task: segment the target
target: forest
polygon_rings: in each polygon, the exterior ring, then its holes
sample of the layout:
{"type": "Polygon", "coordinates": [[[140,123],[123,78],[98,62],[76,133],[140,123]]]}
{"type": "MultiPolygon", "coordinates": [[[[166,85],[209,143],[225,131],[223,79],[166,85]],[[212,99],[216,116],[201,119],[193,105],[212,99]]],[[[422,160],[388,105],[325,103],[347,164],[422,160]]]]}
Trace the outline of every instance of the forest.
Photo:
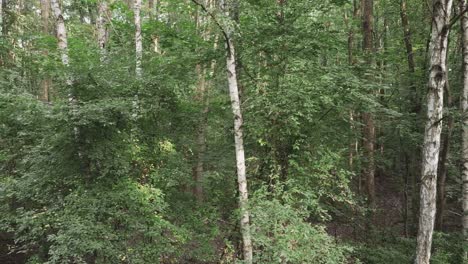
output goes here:
{"type": "Polygon", "coordinates": [[[180,264],[271,264],[468,264],[468,0],[0,0],[0,264],[180,264]]]}

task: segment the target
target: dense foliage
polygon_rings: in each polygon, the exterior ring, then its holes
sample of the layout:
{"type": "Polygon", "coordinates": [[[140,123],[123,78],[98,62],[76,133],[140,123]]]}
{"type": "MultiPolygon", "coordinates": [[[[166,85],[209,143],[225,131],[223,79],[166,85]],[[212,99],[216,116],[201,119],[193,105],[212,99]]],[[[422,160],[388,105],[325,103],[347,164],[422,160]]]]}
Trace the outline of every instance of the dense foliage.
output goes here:
{"type": "MultiPolygon", "coordinates": [[[[411,28],[415,70],[409,70],[399,0],[374,1],[374,48],[371,59],[362,49],[362,33],[359,1],[335,0],[315,1],[257,0],[239,1],[233,20],[222,14],[218,1],[144,0],[141,8],[143,45],[142,76],[135,75],[135,44],[134,1],[112,0],[60,0],[68,36],[69,65],[63,65],[54,29],[57,22],[52,13],[44,19],[44,1],[2,0],[0,44],[0,263],[243,263],[233,120],[228,92],[224,27],[235,28],[236,57],[243,122],[254,263],[396,263],[409,263],[413,261],[418,219],[420,155],[423,139],[424,105],[431,13],[422,1],[408,0],[406,8],[411,28]],[[370,205],[366,194],[364,172],[369,160],[366,152],[363,113],[370,113],[375,119],[375,177],[376,207],[370,205]],[[103,49],[98,46],[99,5],[108,2],[106,17],[107,42],[103,49]]],[[[462,263],[467,250],[460,233],[461,199],[461,118],[457,104],[462,92],[459,23],[454,19],[448,56],[451,91],[444,118],[454,119],[453,128],[444,123],[444,134],[449,133],[446,178],[444,184],[445,210],[433,243],[433,263],[462,263]]]]}

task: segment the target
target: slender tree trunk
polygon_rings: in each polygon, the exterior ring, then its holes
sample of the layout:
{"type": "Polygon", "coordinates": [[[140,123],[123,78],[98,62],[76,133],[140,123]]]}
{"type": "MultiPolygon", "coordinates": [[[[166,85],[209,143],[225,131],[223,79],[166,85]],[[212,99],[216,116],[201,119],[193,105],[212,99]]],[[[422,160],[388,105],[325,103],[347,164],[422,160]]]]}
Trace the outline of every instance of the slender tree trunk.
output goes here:
{"type": "Polygon", "coordinates": [[[234,42],[229,37],[228,42],[228,47],[227,66],[228,74],[229,92],[231,100],[231,104],[234,117],[235,151],[236,149],[236,161],[239,190],[240,199],[241,221],[241,228],[243,240],[243,247],[244,259],[246,263],[252,263],[252,247],[250,231],[250,219],[248,207],[248,194],[244,151],[243,138],[243,122],[240,104],[236,71],[235,52],[234,42]]]}
{"type": "MultiPolygon", "coordinates": [[[[345,22],[348,32],[347,46],[348,56],[348,65],[351,66],[356,63],[354,56],[355,43],[355,39],[354,20],[358,19],[360,15],[360,10],[358,0],[353,0],[353,8],[352,17],[348,17],[347,11],[344,16],[345,22]]],[[[354,162],[355,154],[357,157],[358,151],[358,140],[353,134],[356,129],[355,122],[355,114],[354,110],[350,110],[349,116],[350,130],[350,137],[348,159],[348,163],[350,171],[354,171],[354,162]]],[[[357,188],[359,193],[361,192],[361,176],[359,173],[357,188]]]]}
{"type": "MultiPolygon", "coordinates": [[[[150,14],[150,19],[152,20],[159,21],[159,1],[157,0],[155,4],[155,0],[151,0],[148,2],[148,6],[150,14]],[[155,6],[156,4],[156,8],[155,6]]],[[[153,49],[155,53],[160,54],[162,53],[160,47],[160,38],[158,34],[155,34],[151,36],[153,43],[153,49]]]]}
{"type": "MultiPolygon", "coordinates": [[[[409,21],[407,14],[407,4],[406,0],[400,0],[400,15],[402,24],[405,48],[410,78],[409,83],[410,88],[409,95],[411,106],[410,113],[414,114],[416,119],[421,111],[420,97],[414,79],[415,69],[415,65],[412,41],[412,34],[409,21]]],[[[412,233],[416,234],[416,228],[418,221],[418,193],[417,180],[419,172],[419,157],[421,152],[420,148],[416,146],[415,151],[411,150],[412,154],[407,161],[409,166],[406,172],[405,184],[411,184],[412,192],[411,198],[412,218],[412,233]]],[[[419,129],[417,127],[413,127],[415,133],[419,133],[419,129]]]]}
{"type": "Polygon", "coordinates": [[[452,0],[433,0],[432,30],[431,34],[430,51],[430,69],[428,86],[427,105],[427,119],[425,128],[423,149],[420,197],[420,212],[415,264],[430,264],[432,239],[436,209],[436,193],[437,173],[439,157],[441,132],[442,128],[443,98],[444,88],[448,80],[447,76],[446,61],[447,46],[449,29],[448,27],[452,5],[452,0]]]}
{"type": "Polygon", "coordinates": [[[136,60],[135,73],[138,79],[142,77],[142,54],[143,50],[142,45],[141,24],[141,0],[135,0],[133,6],[134,10],[134,14],[135,36],[135,56],[136,60]]]}
{"type": "MultiPolygon", "coordinates": [[[[42,28],[43,34],[49,34],[49,28],[50,8],[50,4],[49,0],[41,0],[41,10],[42,28]]],[[[40,95],[40,99],[44,102],[49,102],[50,100],[49,96],[50,92],[51,80],[49,77],[47,77],[41,80],[40,88],[41,86],[40,95]]],[[[44,50],[43,54],[48,57],[48,51],[44,50]]]]}
{"type": "MultiPolygon", "coordinates": [[[[58,43],[58,47],[60,51],[62,64],[67,68],[69,67],[68,42],[66,29],[63,15],[58,0],[51,0],[50,4],[56,20],[56,32],[58,43]]],[[[76,122],[78,118],[78,107],[77,100],[72,87],[73,82],[71,76],[67,73],[66,83],[69,89],[68,99],[71,111],[70,115],[73,121],[76,122]]],[[[75,142],[77,143],[78,155],[81,160],[83,156],[79,140],[80,134],[79,128],[76,126],[73,127],[75,142]]]]}
{"type": "Polygon", "coordinates": [[[101,61],[105,61],[106,49],[108,39],[107,20],[109,11],[107,3],[105,0],[101,0],[98,4],[98,8],[97,29],[98,44],[101,52],[101,61]]]}
{"type": "Polygon", "coordinates": [[[204,102],[208,100],[207,95],[207,88],[205,74],[206,76],[206,70],[202,65],[197,65],[198,82],[197,93],[198,93],[197,98],[203,105],[202,108],[201,117],[198,129],[196,144],[197,142],[197,150],[196,165],[194,169],[194,180],[195,184],[194,193],[197,202],[201,203],[203,200],[203,182],[204,164],[204,160],[206,149],[206,130],[207,122],[208,106],[204,102]]]}
{"type": "MultiPolygon", "coordinates": [[[[209,76],[207,81],[206,76],[206,69],[205,65],[197,65],[198,80],[197,99],[202,105],[201,117],[197,133],[197,151],[196,164],[194,168],[194,176],[195,186],[194,191],[195,197],[200,204],[203,200],[203,179],[205,160],[205,155],[207,146],[206,142],[208,121],[209,105],[209,90],[212,84],[212,79],[214,75],[214,71],[216,66],[216,60],[212,60],[208,74],[209,76]]],[[[205,41],[209,41],[211,32],[208,24],[205,29],[202,24],[207,22],[200,21],[196,24],[202,25],[201,32],[202,36],[205,41]]],[[[218,40],[215,36],[213,49],[216,50],[218,40]]],[[[213,1],[207,1],[207,5],[211,8],[213,7],[213,1]]],[[[201,19],[199,15],[197,19],[201,19]]]]}
{"type": "Polygon", "coordinates": [[[2,36],[6,36],[8,33],[9,29],[7,24],[5,20],[6,14],[8,7],[8,0],[1,0],[1,8],[2,26],[1,32],[2,30],[2,36]]]}
{"type": "MultiPolygon", "coordinates": [[[[461,18],[462,41],[463,59],[463,82],[462,105],[462,118],[463,122],[462,131],[462,165],[463,163],[462,172],[462,181],[463,187],[462,191],[463,195],[462,199],[463,209],[463,218],[462,218],[464,238],[465,238],[465,244],[468,243],[468,13],[465,13],[461,18]]],[[[462,12],[468,8],[467,0],[460,0],[460,12],[462,12]]],[[[464,251],[464,257],[465,261],[468,260],[468,252],[464,251]]]]}
{"type": "MultiPolygon", "coordinates": [[[[233,30],[226,29],[226,38],[227,54],[226,58],[228,83],[232,109],[234,120],[234,132],[236,159],[237,175],[239,194],[239,199],[240,215],[241,219],[240,224],[243,241],[243,248],[244,262],[248,264],[252,264],[253,258],[253,252],[250,229],[250,215],[248,207],[248,193],[246,173],[244,148],[243,139],[243,121],[239,96],[239,90],[236,67],[236,53],[234,39],[234,34],[233,30]]],[[[230,5],[224,7],[228,18],[230,16],[234,22],[238,10],[236,10],[239,4],[235,1],[229,1],[230,5]]]]}
{"type": "MultiPolygon", "coordinates": [[[[142,76],[142,57],[143,49],[142,45],[141,22],[141,4],[142,0],[134,0],[133,5],[134,15],[135,37],[135,73],[137,80],[141,80],[142,76]]],[[[139,98],[139,94],[138,89],[134,95],[134,98],[132,104],[132,118],[136,121],[139,115],[139,104],[140,99],[139,98]]]]}
{"type": "Polygon", "coordinates": [[[0,0],[0,37],[4,36],[3,35],[3,0],[0,0]]]}
{"type": "MultiPolygon", "coordinates": [[[[418,166],[418,161],[417,157],[421,151],[417,146],[415,151],[411,150],[414,154],[410,156],[405,152],[405,160],[406,164],[405,177],[405,227],[410,226],[408,225],[409,205],[409,198],[408,191],[410,183],[412,188],[411,197],[412,220],[411,229],[411,234],[416,234],[416,230],[418,215],[417,179],[417,170],[414,169],[418,166]]],[[[414,82],[415,65],[412,41],[412,34],[407,13],[407,4],[406,0],[400,0],[400,15],[403,31],[403,38],[406,50],[406,54],[410,79],[409,84],[410,82],[410,101],[412,106],[410,112],[416,114],[420,112],[419,96],[417,94],[417,87],[414,82]]],[[[409,233],[407,228],[407,233],[409,233]]]]}
{"type": "MultiPolygon", "coordinates": [[[[375,208],[375,162],[374,158],[375,150],[375,131],[374,118],[372,113],[366,112],[362,114],[364,126],[363,132],[364,140],[364,148],[366,160],[363,171],[363,175],[366,182],[366,191],[369,205],[371,208],[375,208]]],[[[363,48],[366,58],[368,64],[372,63],[373,41],[373,0],[363,0],[363,48]]]]}
{"type": "Polygon", "coordinates": [[[403,29],[404,37],[404,41],[406,50],[408,66],[410,72],[413,73],[415,72],[415,66],[413,48],[411,37],[412,35],[407,14],[407,7],[406,0],[400,0],[400,15],[403,29]]]}
{"type": "Polygon", "coordinates": [[[56,21],[56,32],[58,43],[58,47],[60,51],[61,55],[62,64],[67,67],[69,66],[68,46],[68,42],[66,29],[63,15],[59,5],[58,0],[51,0],[51,5],[56,21]]]}
{"type": "MultiPolygon", "coordinates": [[[[344,15],[345,22],[348,32],[347,48],[348,50],[348,65],[351,66],[355,64],[354,51],[355,42],[354,35],[354,23],[350,22],[350,20],[358,19],[359,15],[359,7],[357,3],[359,1],[355,0],[353,2],[353,15],[350,19],[346,11],[344,15]]],[[[351,171],[354,171],[354,157],[357,152],[358,145],[358,141],[355,137],[350,137],[349,151],[348,156],[348,164],[351,171]]],[[[355,114],[352,109],[349,114],[350,129],[351,133],[356,129],[354,122],[355,114]]],[[[358,189],[360,189],[360,184],[359,182],[358,189]]]]}
{"type": "MultiPolygon", "coordinates": [[[[448,158],[450,150],[450,144],[454,123],[453,116],[449,113],[447,115],[447,122],[446,131],[443,138],[442,142],[442,146],[440,154],[438,173],[437,192],[437,202],[436,206],[437,210],[436,215],[436,230],[443,231],[444,216],[446,204],[446,199],[445,186],[447,174],[448,166],[448,158]]],[[[445,89],[447,101],[447,108],[450,109],[453,105],[453,101],[449,85],[445,84],[445,89]]]]}

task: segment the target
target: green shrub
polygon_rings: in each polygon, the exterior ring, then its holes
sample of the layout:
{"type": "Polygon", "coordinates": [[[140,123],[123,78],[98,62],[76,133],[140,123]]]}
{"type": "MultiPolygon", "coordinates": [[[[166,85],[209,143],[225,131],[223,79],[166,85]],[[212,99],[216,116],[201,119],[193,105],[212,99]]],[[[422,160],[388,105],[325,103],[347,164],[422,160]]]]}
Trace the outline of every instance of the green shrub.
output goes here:
{"type": "Polygon", "coordinates": [[[304,216],[290,206],[281,204],[278,200],[266,201],[268,200],[254,198],[252,206],[252,236],[254,248],[254,263],[295,263],[331,264],[346,263],[346,247],[338,244],[327,234],[322,226],[315,226],[305,221],[304,216]]]}

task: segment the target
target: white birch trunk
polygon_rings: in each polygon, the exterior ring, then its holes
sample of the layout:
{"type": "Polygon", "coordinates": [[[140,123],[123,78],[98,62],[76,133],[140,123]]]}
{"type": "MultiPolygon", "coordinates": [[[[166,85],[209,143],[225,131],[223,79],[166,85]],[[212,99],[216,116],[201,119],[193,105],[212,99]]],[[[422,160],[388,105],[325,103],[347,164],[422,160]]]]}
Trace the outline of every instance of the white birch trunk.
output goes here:
{"type": "Polygon", "coordinates": [[[246,175],[245,158],[243,140],[243,119],[240,104],[236,69],[235,50],[234,43],[230,37],[227,42],[229,50],[227,56],[227,67],[229,90],[231,100],[231,104],[234,117],[234,131],[235,143],[236,161],[239,195],[241,218],[240,223],[243,241],[243,246],[244,262],[251,264],[253,255],[252,250],[252,246],[250,230],[250,217],[248,207],[248,192],[246,175]]]}
{"type": "MultiPolygon", "coordinates": [[[[248,207],[248,190],[246,174],[245,157],[243,139],[243,121],[239,95],[239,91],[236,68],[236,55],[234,42],[233,40],[234,32],[229,26],[225,24],[227,53],[226,61],[227,65],[228,84],[232,110],[234,119],[234,129],[235,147],[236,159],[237,177],[239,193],[240,223],[241,233],[243,241],[243,250],[244,262],[248,264],[253,264],[253,250],[251,238],[250,223],[250,215],[248,207]]],[[[226,17],[230,17],[229,10],[231,9],[223,3],[220,3],[225,7],[226,17]]],[[[228,1],[233,7],[237,7],[237,3],[233,1],[228,1]]]]}
{"type": "Polygon", "coordinates": [[[67,67],[69,66],[68,45],[67,34],[63,16],[59,5],[58,0],[51,0],[51,7],[55,17],[56,21],[56,31],[58,43],[58,47],[60,51],[61,55],[62,64],[67,67]]]}
{"type": "MultiPolygon", "coordinates": [[[[465,243],[468,243],[468,12],[461,17],[462,37],[463,63],[463,84],[462,107],[463,126],[462,143],[462,161],[463,165],[462,172],[463,194],[463,220],[462,218],[463,226],[463,230],[465,238],[465,243]]],[[[468,8],[467,0],[460,0],[460,12],[462,12],[468,8]]],[[[467,252],[465,252],[465,260],[467,257],[467,252]]]]}
{"type": "Polygon", "coordinates": [[[0,36],[3,36],[3,0],[0,0],[0,36]]]}
{"type": "Polygon", "coordinates": [[[445,85],[447,85],[447,79],[446,58],[450,16],[452,5],[452,0],[433,0],[432,30],[431,34],[430,51],[430,72],[428,85],[427,106],[427,119],[425,129],[423,150],[422,157],[422,172],[420,198],[420,213],[415,264],[430,264],[432,239],[436,210],[436,187],[442,125],[443,107],[443,94],[445,85]]]}
{"type": "MultiPolygon", "coordinates": [[[[153,21],[159,21],[159,1],[154,2],[154,0],[150,0],[148,3],[149,10],[150,14],[150,19],[153,21]],[[155,6],[156,3],[156,8],[155,6]]],[[[162,54],[160,47],[160,36],[156,35],[153,35],[152,38],[153,44],[153,48],[154,52],[158,54],[162,54]]]]}
{"type": "MultiPolygon", "coordinates": [[[[60,51],[61,55],[62,64],[67,68],[69,67],[68,42],[66,29],[63,14],[58,2],[58,0],[51,0],[50,4],[56,21],[56,32],[58,43],[58,47],[60,51]]],[[[68,99],[70,104],[71,114],[73,121],[77,121],[78,115],[77,101],[73,91],[72,86],[73,82],[71,76],[67,73],[66,83],[69,89],[68,99]]],[[[78,155],[81,160],[83,155],[79,143],[80,132],[78,126],[73,127],[75,141],[78,145],[78,155]]]]}
{"type": "Polygon", "coordinates": [[[106,53],[106,49],[108,38],[107,22],[108,12],[109,12],[107,3],[105,0],[101,0],[99,3],[98,8],[97,30],[98,43],[101,54],[101,61],[105,60],[106,53]]]}
{"type": "MultiPolygon", "coordinates": [[[[141,0],[134,0],[133,4],[134,14],[135,38],[135,74],[137,79],[141,81],[142,73],[142,50],[143,52],[142,46],[141,23],[141,0]]],[[[134,96],[133,103],[132,101],[133,112],[132,116],[135,122],[138,118],[139,112],[139,101],[138,90],[134,96]]]]}
{"type": "Polygon", "coordinates": [[[134,10],[134,14],[135,36],[135,54],[136,64],[135,73],[137,78],[141,78],[142,74],[142,67],[141,63],[142,59],[142,50],[143,52],[142,45],[141,24],[141,0],[135,0],[133,6],[134,10]]]}
{"type": "MultiPolygon", "coordinates": [[[[50,8],[50,4],[49,0],[42,0],[40,1],[41,5],[41,15],[43,30],[43,34],[49,34],[49,28],[50,8]]],[[[49,95],[51,83],[51,79],[47,77],[46,79],[41,80],[41,89],[40,94],[41,92],[40,99],[44,102],[49,102],[50,100],[49,95]]],[[[43,54],[48,57],[48,51],[44,49],[43,54]]]]}

